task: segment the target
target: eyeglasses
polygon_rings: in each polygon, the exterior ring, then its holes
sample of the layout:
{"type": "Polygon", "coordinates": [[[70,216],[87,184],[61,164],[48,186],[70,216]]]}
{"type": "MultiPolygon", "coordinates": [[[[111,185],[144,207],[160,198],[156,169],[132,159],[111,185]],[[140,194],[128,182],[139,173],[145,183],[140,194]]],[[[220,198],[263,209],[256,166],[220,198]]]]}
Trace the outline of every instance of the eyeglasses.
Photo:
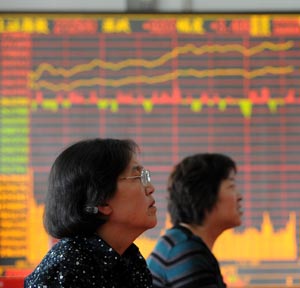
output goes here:
{"type": "Polygon", "coordinates": [[[141,172],[141,175],[137,176],[133,176],[123,177],[119,179],[133,179],[140,178],[141,182],[144,187],[148,187],[151,183],[151,178],[150,171],[143,168],[141,172]]]}

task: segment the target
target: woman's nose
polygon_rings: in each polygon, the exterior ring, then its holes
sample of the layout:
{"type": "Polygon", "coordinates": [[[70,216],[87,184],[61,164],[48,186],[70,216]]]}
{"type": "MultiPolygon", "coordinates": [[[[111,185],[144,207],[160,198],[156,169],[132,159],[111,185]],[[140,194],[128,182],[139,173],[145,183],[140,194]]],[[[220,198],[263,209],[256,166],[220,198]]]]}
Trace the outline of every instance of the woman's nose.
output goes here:
{"type": "Polygon", "coordinates": [[[150,195],[155,192],[155,188],[151,182],[145,189],[146,195],[150,195]]]}

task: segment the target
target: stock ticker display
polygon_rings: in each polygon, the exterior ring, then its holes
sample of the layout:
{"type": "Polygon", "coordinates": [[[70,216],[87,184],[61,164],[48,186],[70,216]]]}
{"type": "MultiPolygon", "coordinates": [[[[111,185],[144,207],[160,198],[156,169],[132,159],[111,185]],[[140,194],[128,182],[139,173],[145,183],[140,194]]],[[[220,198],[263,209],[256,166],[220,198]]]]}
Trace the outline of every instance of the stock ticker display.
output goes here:
{"type": "Polygon", "coordinates": [[[238,187],[243,195],[243,226],[221,234],[213,250],[220,262],[225,281],[232,287],[245,287],[261,285],[272,287],[276,285],[291,287],[300,285],[299,245],[300,215],[300,14],[236,14],[175,14],[137,15],[121,14],[0,14],[0,251],[0,274],[7,275],[31,270],[41,259],[53,242],[44,231],[42,222],[43,206],[50,167],[58,153],[66,146],[80,139],[93,137],[134,138],[142,148],[141,161],[152,172],[159,219],[157,227],[147,232],[136,242],[146,258],[158,237],[170,225],[166,210],[166,181],[172,166],[187,155],[202,152],[215,152],[224,153],[234,158],[238,165],[238,187]]]}

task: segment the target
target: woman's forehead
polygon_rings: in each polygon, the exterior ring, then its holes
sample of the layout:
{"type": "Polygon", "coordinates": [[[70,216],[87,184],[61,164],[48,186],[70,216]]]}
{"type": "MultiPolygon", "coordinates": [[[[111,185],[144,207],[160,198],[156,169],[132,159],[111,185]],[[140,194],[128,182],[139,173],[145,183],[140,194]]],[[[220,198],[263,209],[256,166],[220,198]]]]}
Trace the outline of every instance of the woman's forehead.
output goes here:
{"type": "Polygon", "coordinates": [[[136,155],[133,155],[126,169],[126,171],[130,171],[141,170],[143,167],[139,161],[136,155]]]}

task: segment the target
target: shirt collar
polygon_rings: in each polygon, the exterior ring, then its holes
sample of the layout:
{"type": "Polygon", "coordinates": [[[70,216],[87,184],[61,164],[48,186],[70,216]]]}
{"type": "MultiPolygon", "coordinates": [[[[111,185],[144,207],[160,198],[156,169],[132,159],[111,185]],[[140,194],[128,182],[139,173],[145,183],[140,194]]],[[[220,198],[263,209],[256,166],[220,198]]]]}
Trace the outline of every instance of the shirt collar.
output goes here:
{"type": "Polygon", "coordinates": [[[114,266],[119,264],[123,262],[124,263],[128,264],[136,259],[141,257],[138,247],[134,244],[132,243],[126,250],[123,254],[124,255],[119,255],[109,244],[97,235],[92,235],[94,236],[86,237],[80,237],[83,241],[87,242],[87,243],[90,248],[95,254],[96,255],[98,255],[100,259],[103,259],[103,263],[109,268],[113,268],[114,266]]]}

